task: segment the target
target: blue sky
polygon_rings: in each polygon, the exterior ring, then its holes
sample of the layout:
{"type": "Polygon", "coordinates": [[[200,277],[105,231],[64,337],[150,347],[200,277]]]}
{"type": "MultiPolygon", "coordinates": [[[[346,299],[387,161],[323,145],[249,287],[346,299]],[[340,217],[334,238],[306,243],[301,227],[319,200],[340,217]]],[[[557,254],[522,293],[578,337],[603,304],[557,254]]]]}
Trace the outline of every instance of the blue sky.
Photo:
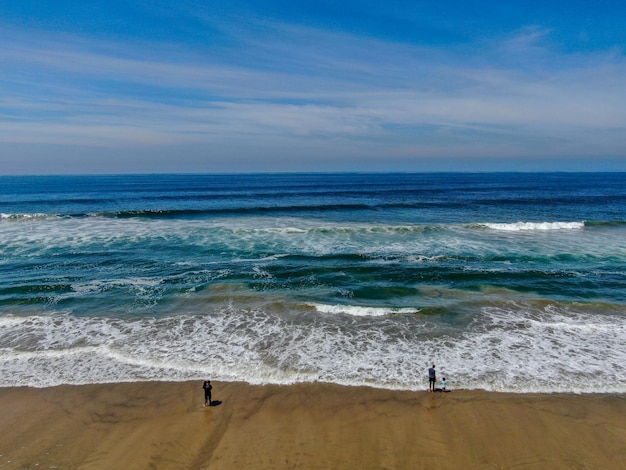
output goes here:
{"type": "Polygon", "coordinates": [[[269,1],[64,1],[0,1],[0,174],[203,172],[348,171],[626,171],[626,1],[450,1],[269,1]]]}

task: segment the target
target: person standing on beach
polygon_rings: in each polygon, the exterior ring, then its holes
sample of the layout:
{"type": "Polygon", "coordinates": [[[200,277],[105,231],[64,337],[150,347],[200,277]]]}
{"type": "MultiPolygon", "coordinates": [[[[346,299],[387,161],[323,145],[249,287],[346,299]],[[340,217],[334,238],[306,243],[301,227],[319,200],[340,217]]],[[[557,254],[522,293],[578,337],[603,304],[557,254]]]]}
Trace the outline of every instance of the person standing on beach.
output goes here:
{"type": "Polygon", "coordinates": [[[433,392],[435,390],[436,384],[436,377],[435,364],[433,364],[431,368],[430,367],[428,371],[429,377],[429,392],[433,392]]]}
{"type": "Polygon", "coordinates": [[[210,380],[205,380],[203,386],[204,391],[205,395],[205,402],[204,406],[211,406],[211,394],[212,386],[210,380]]]}

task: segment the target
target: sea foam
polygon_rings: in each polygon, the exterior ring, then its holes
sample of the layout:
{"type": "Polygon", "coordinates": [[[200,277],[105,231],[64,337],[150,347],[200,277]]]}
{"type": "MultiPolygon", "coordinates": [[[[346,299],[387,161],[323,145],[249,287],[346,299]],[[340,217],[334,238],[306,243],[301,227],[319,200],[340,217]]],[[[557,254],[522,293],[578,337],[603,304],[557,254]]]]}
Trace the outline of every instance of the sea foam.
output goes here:
{"type": "Polygon", "coordinates": [[[515,223],[484,223],[483,226],[493,230],[514,231],[550,230],[562,230],[581,229],[585,227],[585,222],[517,222],[515,223]]]}
{"type": "MultiPolygon", "coordinates": [[[[238,308],[230,303],[209,314],[182,314],[170,317],[130,319],[77,317],[66,314],[0,317],[0,368],[3,372],[0,386],[34,386],[150,380],[195,380],[207,376],[220,380],[236,380],[259,384],[321,381],[349,385],[366,385],[383,388],[414,390],[424,388],[426,368],[434,361],[452,388],[479,389],[508,392],[595,392],[626,393],[626,350],[617,346],[626,342],[626,326],[622,320],[623,306],[599,306],[592,313],[583,305],[565,307],[555,303],[494,302],[481,308],[463,331],[451,329],[428,315],[390,316],[387,309],[327,309],[334,314],[346,315],[345,323],[340,315],[331,321],[307,316],[307,309],[295,316],[277,315],[261,308],[238,308]]],[[[325,306],[315,305],[316,311],[325,310],[325,306]]]]}
{"type": "Polygon", "coordinates": [[[342,314],[356,316],[385,316],[393,314],[410,314],[419,312],[419,309],[409,308],[368,307],[364,306],[344,305],[309,304],[321,313],[332,314],[342,314]]]}

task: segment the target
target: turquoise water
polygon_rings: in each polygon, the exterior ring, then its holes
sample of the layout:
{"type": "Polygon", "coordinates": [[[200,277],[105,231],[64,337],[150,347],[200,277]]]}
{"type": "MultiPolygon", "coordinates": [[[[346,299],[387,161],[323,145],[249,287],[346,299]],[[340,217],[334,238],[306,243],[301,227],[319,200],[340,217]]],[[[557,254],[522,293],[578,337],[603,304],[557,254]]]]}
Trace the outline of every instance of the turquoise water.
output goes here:
{"type": "Polygon", "coordinates": [[[401,389],[426,388],[426,369],[433,361],[452,387],[508,391],[626,392],[626,174],[411,174],[175,175],[0,177],[0,386],[214,378],[262,383],[318,381],[401,389]]]}

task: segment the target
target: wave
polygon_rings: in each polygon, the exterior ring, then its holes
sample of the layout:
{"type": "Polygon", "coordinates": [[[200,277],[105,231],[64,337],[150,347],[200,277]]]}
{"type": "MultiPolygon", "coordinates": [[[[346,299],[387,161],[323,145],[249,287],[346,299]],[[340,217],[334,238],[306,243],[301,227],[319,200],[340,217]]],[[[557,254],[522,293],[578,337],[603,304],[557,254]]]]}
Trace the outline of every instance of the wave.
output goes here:
{"type": "Polygon", "coordinates": [[[296,214],[339,211],[373,211],[376,207],[365,204],[324,204],[322,205],[304,205],[270,206],[234,207],[204,208],[200,209],[145,209],[114,211],[102,211],[79,213],[53,214],[41,213],[20,213],[10,214],[4,213],[0,214],[0,220],[25,220],[49,218],[91,218],[95,217],[106,218],[118,218],[169,219],[196,218],[216,216],[259,215],[292,213],[296,214]]]}
{"type": "MultiPolygon", "coordinates": [[[[379,223],[364,224],[360,223],[342,225],[330,223],[323,226],[302,216],[301,211],[352,210],[372,210],[373,206],[361,205],[323,205],[319,206],[293,206],[240,208],[155,210],[137,210],[72,214],[20,213],[0,213],[0,221],[29,221],[41,219],[110,218],[121,219],[198,219],[204,216],[269,215],[280,212],[294,212],[295,216],[288,221],[302,224],[302,226],[253,227],[248,224],[243,228],[233,227],[235,231],[302,233],[316,232],[325,233],[406,233],[436,231],[456,228],[507,231],[530,231],[573,230],[594,227],[609,227],[626,225],[626,221],[552,221],[530,222],[520,221],[512,223],[494,222],[474,222],[458,224],[451,223],[429,224],[408,224],[394,225],[379,223]]],[[[222,228],[229,229],[228,224],[222,228]]]]}
{"type": "Polygon", "coordinates": [[[91,216],[114,217],[120,218],[131,217],[157,218],[170,217],[175,218],[179,217],[192,216],[231,215],[266,214],[272,214],[293,213],[300,214],[304,212],[349,211],[373,210],[373,207],[365,204],[323,204],[321,205],[304,205],[270,206],[232,207],[227,207],[196,209],[133,210],[125,211],[92,213],[87,215],[91,216]]]}
{"type": "Polygon", "coordinates": [[[339,305],[317,304],[307,304],[320,313],[331,314],[341,314],[355,316],[370,316],[374,317],[381,316],[386,316],[394,314],[412,314],[417,313],[421,310],[413,308],[400,308],[378,307],[357,306],[351,305],[339,305]]]}
{"type": "Polygon", "coordinates": [[[175,381],[194,380],[209,375],[217,380],[243,381],[260,384],[280,384],[315,381],[411,390],[421,387],[428,365],[435,362],[454,388],[475,389],[510,392],[562,392],[595,393],[600,382],[607,393],[626,393],[626,350],[615,346],[626,340],[625,309],[618,305],[565,304],[532,302],[490,302],[476,307],[468,324],[462,329],[455,328],[437,315],[397,315],[362,316],[358,307],[345,308],[347,315],[323,317],[314,313],[333,307],[317,303],[312,317],[310,308],[297,311],[297,315],[286,315],[263,308],[238,307],[230,304],[199,314],[186,313],[158,318],[116,318],[75,316],[68,314],[13,316],[0,316],[0,387],[36,386],[153,380],[175,381]]]}
{"type": "Polygon", "coordinates": [[[566,230],[581,229],[585,227],[585,221],[581,221],[579,222],[527,222],[505,223],[490,223],[476,224],[479,226],[488,228],[493,230],[510,231],[558,230],[566,230]]]}
{"type": "Polygon", "coordinates": [[[612,221],[586,221],[585,224],[586,227],[617,227],[626,225],[626,221],[620,220],[616,220],[612,221]]]}
{"type": "Polygon", "coordinates": [[[0,221],[22,221],[40,219],[44,219],[59,218],[60,216],[56,214],[36,213],[15,213],[11,214],[5,213],[0,213],[0,221]]]}

